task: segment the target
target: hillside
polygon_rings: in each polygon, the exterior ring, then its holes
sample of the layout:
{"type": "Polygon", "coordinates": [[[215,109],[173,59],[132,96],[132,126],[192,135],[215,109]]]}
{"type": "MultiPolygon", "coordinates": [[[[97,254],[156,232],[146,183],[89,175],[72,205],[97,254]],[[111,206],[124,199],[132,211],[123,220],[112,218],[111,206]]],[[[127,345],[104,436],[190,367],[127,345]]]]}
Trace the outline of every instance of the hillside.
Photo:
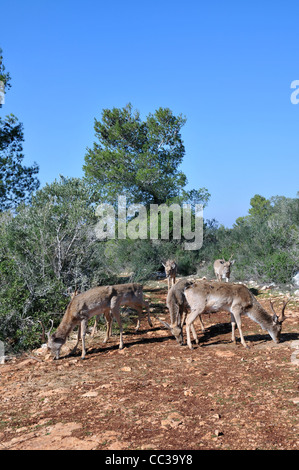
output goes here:
{"type": "MultiPolygon", "coordinates": [[[[102,344],[103,333],[99,331],[95,339],[87,338],[88,352],[85,361],[80,361],[80,350],[75,358],[68,355],[73,338],[63,347],[60,361],[53,361],[38,350],[13,358],[0,367],[0,449],[76,449],[129,450],[152,449],[158,450],[233,449],[277,449],[294,450],[299,448],[299,426],[298,415],[299,393],[298,373],[299,359],[299,336],[298,332],[299,302],[291,301],[288,305],[280,344],[276,345],[258,325],[248,318],[243,318],[243,331],[250,348],[246,351],[239,341],[236,346],[230,343],[230,316],[223,312],[204,317],[207,332],[202,335],[199,323],[195,323],[201,342],[191,352],[186,346],[180,347],[168,331],[162,327],[157,317],[168,319],[168,313],[165,307],[166,281],[149,283],[145,288],[146,297],[150,300],[154,327],[150,329],[144,317],[139,333],[135,333],[133,321],[126,327],[124,337],[125,349],[118,350],[118,336],[115,332],[107,345],[102,344]]],[[[283,298],[270,290],[257,298],[268,311],[269,298],[281,305],[283,298]]]]}

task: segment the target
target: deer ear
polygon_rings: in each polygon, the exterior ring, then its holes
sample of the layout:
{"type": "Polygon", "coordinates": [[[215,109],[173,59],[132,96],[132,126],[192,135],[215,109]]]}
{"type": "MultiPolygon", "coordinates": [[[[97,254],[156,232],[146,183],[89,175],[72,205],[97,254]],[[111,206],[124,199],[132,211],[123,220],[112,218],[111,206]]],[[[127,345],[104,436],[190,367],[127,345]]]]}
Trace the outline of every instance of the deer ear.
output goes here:
{"type": "Polygon", "coordinates": [[[171,266],[172,268],[173,270],[176,266],[175,262],[174,264],[173,262],[171,266]]]}
{"type": "Polygon", "coordinates": [[[276,312],[272,317],[273,324],[278,324],[278,315],[277,317],[276,312]]]}

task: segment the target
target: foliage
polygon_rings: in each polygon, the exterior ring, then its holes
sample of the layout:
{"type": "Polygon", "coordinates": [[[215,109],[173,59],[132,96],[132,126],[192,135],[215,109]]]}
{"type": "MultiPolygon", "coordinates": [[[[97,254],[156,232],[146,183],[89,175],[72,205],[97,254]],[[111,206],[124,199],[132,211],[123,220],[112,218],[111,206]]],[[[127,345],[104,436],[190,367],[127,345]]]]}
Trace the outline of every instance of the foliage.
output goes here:
{"type": "Polygon", "coordinates": [[[9,72],[5,72],[5,67],[3,61],[3,57],[2,53],[3,53],[2,49],[0,47],[0,82],[1,80],[4,84],[4,87],[7,89],[11,87],[10,82],[11,78],[9,72]]]}
{"type": "Polygon", "coordinates": [[[35,164],[30,167],[23,166],[22,161],[24,157],[22,153],[22,144],[24,140],[23,133],[23,127],[14,115],[8,115],[3,121],[0,117],[0,207],[0,212],[15,207],[22,202],[28,202],[31,195],[39,186],[39,182],[35,176],[38,172],[38,166],[35,164]]]}
{"type": "MultiPolygon", "coordinates": [[[[23,165],[23,143],[24,141],[23,126],[12,113],[3,119],[0,118],[0,212],[8,209],[17,207],[22,202],[28,202],[32,193],[39,187],[39,182],[36,176],[39,170],[37,164],[34,163],[30,168],[23,165]]],[[[4,84],[5,89],[10,89],[10,77],[9,73],[5,72],[5,67],[3,63],[2,50],[0,47],[0,79],[4,84]]]]}
{"type": "MultiPolygon", "coordinates": [[[[150,204],[189,204],[208,203],[210,195],[206,188],[186,190],[187,178],[179,169],[185,153],[181,132],[186,119],[175,115],[168,109],[160,108],[144,120],[129,105],[121,109],[103,110],[101,121],[95,121],[95,129],[98,142],[85,154],[85,179],[63,177],[38,191],[37,166],[27,168],[22,165],[23,127],[13,115],[0,122],[0,340],[15,351],[40,345],[42,331],[40,321],[48,325],[50,317],[58,324],[69,300],[69,290],[77,289],[84,291],[94,286],[128,282],[144,282],[154,276],[168,258],[177,260],[179,276],[195,275],[214,278],[213,263],[216,258],[230,258],[233,253],[235,261],[230,279],[240,281],[254,280],[287,284],[298,270],[299,248],[299,198],[273,197],[269,199],[257,194],[251,199],[248,214],[238,218],[232,228],[221,227],[216,220],[204,220],[203,245],[200,250],[184,251],[184,233],[180,240],[172,237],[174,230],[173,220],[170,216],[169,240],[161,240],[161,225],[158,231],[158,239],[151,240],[148,230],[146,239],[110,239],[100,242],[95,231],[97,220],[96,204],[103,201],[115,204],[118,195],[127,195],[127,204],[140,203],[147,207],[147,223],[149,228],[150,204]]],[[[134,220],[132,215],[126,219],[127,227],[134,220]]],[[[193,212],[191,222],[193,231],[195,218],[193,212]]],[[[5,73],[0,67],[0,77],[5,73]]],[[[7,85],[10,77],[6,75],[7,85]]]]}
{"type": "MultiPolygon", "coordinates": [[[[128,203],[139,203],[144,205],[165,203],[182,194],[183,189],[187,183],[186,175],[179,168],[185,154],[185,150],[180,131],[187,120],[181,115],[175,116],[169,108],[160,108],[153,114],[149,114],[143,122],[138,111],[133,112],[132,106],[129,104],[123,108],[103,109],[101,121],[95,120],[95,134],[98,140],[94,144],[92,149],[88,149],[85,159],[84,169],[86,177],[95,190],[95,199],[115,203],[119,194],[126,195],[128,203]]],[[[195,195],[185,192],[185,196],[190,197],[195,195]]]]}
{"type": "Polygon", "coordinates": [[[215,259],[224,257],[228,259],[233,252],[236,262],[232,270],[232,279],[244,281],[252,279],[262,282],[274,282],[280,284],[290,283],[293,275],[298,270],[299,248],[299,198],[289,198],[277,196],[267,200],[261,196],[257,195],[251,199],[251,207],[248,215],[237,219],[232,229],[228,229],[222,226],[212,230],[213,236],[211,237],[211,230],[205,226],[204,243],[202,250],[202,255],[206,261],[205,269],[212,276],[212,264],[215,259]],[[207,235],[211,238],[207,240],[207,235]]]}
{"type": "MultiPolygon", "coordinates": [[[[11,341],[20,347],[25,340],[20,341],[17,333],[18,329],[25,332],[24,327],[31,318],[36,328],[36,321],[44,316],[47,321],[54,313],[63,312],[69,300],[67,293],[68,288],[72,290],[76,287],[84,291],[95,285],[109,283],[114,276],[109,276],[109,268],[105,265],[104,245],[96,240],[93,228],[96,221],[93,208],[89,200],[89,191],[84,182],[78,179],[69,179],[62,178],[61,181],[52,183],[36,193],[30,205],[20,205],[14,216],[8,213],[1,213],[0,252],[0,317],[9,315],[14,319],[12,323],[15,334],[10,334],[11,341]]],[[[0,322],[0,338],[4,336],[8,326],[0,322]]],[[[54,315],[55,323],[59,320],[59,315],[54,315]]]]}

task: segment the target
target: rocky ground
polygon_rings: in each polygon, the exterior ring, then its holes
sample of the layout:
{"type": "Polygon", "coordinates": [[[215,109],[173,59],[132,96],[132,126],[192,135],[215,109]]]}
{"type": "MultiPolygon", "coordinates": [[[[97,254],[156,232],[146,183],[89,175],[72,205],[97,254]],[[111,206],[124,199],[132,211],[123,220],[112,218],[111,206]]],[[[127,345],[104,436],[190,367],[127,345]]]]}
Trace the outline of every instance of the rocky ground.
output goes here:
{"type": "MultiPolygon", "coordinates": [[[[202,333],[198,322],[196,326],[201,342],[191,351],[185,346],[179,346],[168,330],[164,329],[157,318],[168,319],[165,301],[167,290],[165,281],[151,283],[145,287],[145,294],[151,304],[151,314],[154,326],[150,328],[144,318],[140,331],[136,334],[133,321],[126,324],[123,350],[118,349],[117,329],[107,345],[102,345],[103,331],[99,332],[94,339],[88,338],[88,351],[85,361],[80,361],[80,350],[77,356],[69,356],[72,340],[64,347],[60,361],[53,361],[40,350],[29,352],[0,365],[0,448],[23,450],[36,449],[161,450],[234,449],[272,449],[299,450],[299,423],[298,419],[299,389],[298,375],[299,365],[299,301],[292,300],[287,307],[281,342],[276,345],[260,327],[246,316],[243,320],[243,331],[250,348],[246,350],[240,343],[233,345],[230,341],[230,316],[223,312],[205,317],[206,334],[202,333]]],[[[271,298],[279,307],[285,296],[266,289],[257,298],[267,310],[271,298]]]]}

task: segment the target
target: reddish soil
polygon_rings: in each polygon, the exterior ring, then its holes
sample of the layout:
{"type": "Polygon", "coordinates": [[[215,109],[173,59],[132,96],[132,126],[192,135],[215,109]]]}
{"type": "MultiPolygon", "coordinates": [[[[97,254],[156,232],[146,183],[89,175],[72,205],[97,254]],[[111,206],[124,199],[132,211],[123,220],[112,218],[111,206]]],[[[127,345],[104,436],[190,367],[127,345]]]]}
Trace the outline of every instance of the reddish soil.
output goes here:
{"type": "MultiPolygon", "coordinates": [[[[89,348],[85,361],[80,360],[80,350],[77,356],[68,356],[69,344],[64,347],[60,361],[54,361],[34,351],[0,366],[0,449],[28,449],[171,450],[222,449],[268,449],[299,450],[299,428],[298,415],[299,393],[298,370],[299,365],[298,302],[288,304],[281,342],[277,346],[258,325],[246,317],[242,321],[245,338],[251,348],[245,349],[240,343],[233,345],[230,341],[230,317],[226,312],[204,317],[206,333],[201,333],[200,324],[195,323],[201,342],[191,351],[185,346],[179,346],[168,330],[162,327],[157,317],[168,319],[168,313],[165,307],[166,283],[162,281],[144,290],[150,301],[154,327],[150,328],[144,317],[140,331],[136,333],[132,322],[125,330],[123,351],[118,349],[118,335],[116,331],[106,346],[102,342],[102,333],[87,341],[89,348]]],[[[267,308],[269,299],[258,296],[259,301],[267,308]]],[[[279,306],[283,299],[269,293],[279,306]]]]}

